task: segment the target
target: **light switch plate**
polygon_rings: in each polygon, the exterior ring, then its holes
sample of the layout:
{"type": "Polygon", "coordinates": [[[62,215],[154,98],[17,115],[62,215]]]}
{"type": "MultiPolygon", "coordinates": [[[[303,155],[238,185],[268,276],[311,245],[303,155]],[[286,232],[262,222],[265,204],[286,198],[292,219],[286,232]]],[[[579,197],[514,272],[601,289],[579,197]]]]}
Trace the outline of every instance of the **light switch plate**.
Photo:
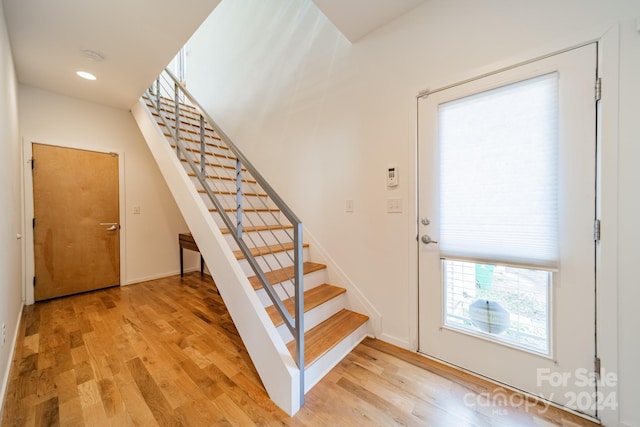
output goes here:
{"type": "Polygon", "coordinates": [[[349,213],[352,213],[354,210],[354,201],[351,199],[347,199],[345,205],[345,211],[349,213]]]}
{"type": "Polygon", "coordinates": [[[387,199],[387,213],[402,213],[402,199],[397,198],[393,198],[391,199],[387,199]]]}

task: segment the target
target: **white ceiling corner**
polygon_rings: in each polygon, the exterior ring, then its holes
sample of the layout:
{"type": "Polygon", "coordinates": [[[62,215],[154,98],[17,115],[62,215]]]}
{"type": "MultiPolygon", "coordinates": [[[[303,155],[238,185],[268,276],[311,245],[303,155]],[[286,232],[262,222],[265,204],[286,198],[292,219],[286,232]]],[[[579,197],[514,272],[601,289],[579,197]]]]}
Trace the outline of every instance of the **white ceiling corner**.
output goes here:
{"type": "Polygon", "coordinates": [[[354,43],[366,35],[388,23],[415,8],[427,0],[313,0],[316,5],[348,40],[354,43]]]}

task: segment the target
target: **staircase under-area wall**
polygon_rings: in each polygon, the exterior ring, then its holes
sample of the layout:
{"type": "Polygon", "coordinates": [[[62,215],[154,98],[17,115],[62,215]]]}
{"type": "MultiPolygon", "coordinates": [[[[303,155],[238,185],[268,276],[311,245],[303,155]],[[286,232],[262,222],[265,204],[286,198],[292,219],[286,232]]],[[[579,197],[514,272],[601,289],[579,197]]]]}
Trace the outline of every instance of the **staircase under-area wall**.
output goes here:
{"type": "Polygon", "coordinates": [[[218,126],[176,80],[170,72],[165,71],[133,108],[132,112],[202,254],[233,320],[271,399],[290,415],[295,414],[304,402],[304,394],[349,353],[371,330],[368,316],[349,310],[346,289],[328,283],[327,266],[310,259],[310,251],[302,236],[302,225],[293,213],[218,126]]]}

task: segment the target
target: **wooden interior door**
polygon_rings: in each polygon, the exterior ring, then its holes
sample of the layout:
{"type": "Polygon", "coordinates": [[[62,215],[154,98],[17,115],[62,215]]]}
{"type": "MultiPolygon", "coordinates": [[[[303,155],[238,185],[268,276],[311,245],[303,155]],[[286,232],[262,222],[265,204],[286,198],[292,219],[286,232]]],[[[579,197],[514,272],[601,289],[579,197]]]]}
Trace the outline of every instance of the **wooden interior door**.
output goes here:
{"type": "Polygon", "coordinates": [[[119,184],[118,155],[58,147],[33,143],[34,240],[35,278],[35,297],[37,301],[119,285],[120,280],[119,184]]]}

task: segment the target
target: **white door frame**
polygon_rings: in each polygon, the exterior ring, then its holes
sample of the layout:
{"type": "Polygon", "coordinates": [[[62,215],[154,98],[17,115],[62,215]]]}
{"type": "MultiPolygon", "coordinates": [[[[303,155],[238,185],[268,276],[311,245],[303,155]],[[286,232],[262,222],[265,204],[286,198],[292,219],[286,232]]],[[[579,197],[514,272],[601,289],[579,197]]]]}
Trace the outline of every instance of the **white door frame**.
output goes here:
{"type": "MultiPolygon", "coordinates": [[[[560,44],[554,48],[536,51],[525,58],[504,61],[492,67],[491,73],[535,61],[542,58],[594,42],[598,42],[598,73],[603,81],[603,96],[597,109],[597,119],[598,124],[597,145],[598,180],[596,215],[600,218],[604,232],[596,249],[596,280],[597,292],[596,299],[597,309],[596,318],[597,350],[603,372],[618,374],[618,318],[617,314],[618,298],[618,173],[619,129],[618,125],[619,107],[619,45],[620,27],[616,25],[580,36],[569,43],[560,44]]],[[[419,97],[424,90],[419,90],[412,102],[412,123],[414,131],[410,146],[409,171],[411,178],[409,182],[409,213],[408,219],[409,251],[409,278],[412,285],[409,289],[409,301],[415,302],[409,306],[409,328],[410,350],[417,351],[419,334],[418,297],[419,282],[418,273],[419,232],[418,221],[418,137],[417,130],[419,97]]],[[[598,410],[597,417],[606,425],[619,425],[619,410],[606,407],[598,410]]],[[[617,400],[619,394],[618,381],[610,381],[597,389],[606,396],[612,395],[617,400]]],[[[478,71],[466,73],[460,80],[446,82],[438,87],[461,83],[468,79],[476,79],[489,72],[484,68],[478,71]]]]}
{"type": "MultiPolygon", "coordinates": [[[[32,223],[34,216],[33,187],[33,178],[31,164],[32,156],[32,144],[35,143],[66,148],[83,150],[109,154],[104,149],[82,144],[69,144],[49,142],[23,136],[22,141],[23,149],[22,153],[23,173],[22,191],[24,196],[24,252],[24,293],[25,305],[31,305],[35,303],[33,283],[33,278],[35,274],[34,237],[32,223]]],[[[113,150],[118,156],[119,190],[119,222],[121,227],[120,236],[120,286],[126,283],[126,227],[125,220],[126,216],[124,175],[125,153],[118,150],[113,150]]]]}

